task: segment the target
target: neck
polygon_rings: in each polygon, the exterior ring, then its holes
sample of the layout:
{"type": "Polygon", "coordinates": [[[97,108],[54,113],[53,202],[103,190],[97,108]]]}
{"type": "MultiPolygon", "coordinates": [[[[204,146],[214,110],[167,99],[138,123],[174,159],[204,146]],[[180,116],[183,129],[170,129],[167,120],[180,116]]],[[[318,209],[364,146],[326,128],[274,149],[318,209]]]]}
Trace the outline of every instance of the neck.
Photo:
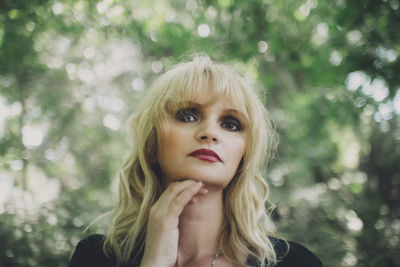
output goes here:
{"type": "Polygon", "coordinates": [[[178,265],[189,266],[189,263],[203,260],[211,262],[215,255],[218,248],[223,221],[223,200],[222,191],[214,191],[210,190],[206,195],[196,197],[195,203],[191,203],[186,206],[179,218],[179,234],[178,265]]]}

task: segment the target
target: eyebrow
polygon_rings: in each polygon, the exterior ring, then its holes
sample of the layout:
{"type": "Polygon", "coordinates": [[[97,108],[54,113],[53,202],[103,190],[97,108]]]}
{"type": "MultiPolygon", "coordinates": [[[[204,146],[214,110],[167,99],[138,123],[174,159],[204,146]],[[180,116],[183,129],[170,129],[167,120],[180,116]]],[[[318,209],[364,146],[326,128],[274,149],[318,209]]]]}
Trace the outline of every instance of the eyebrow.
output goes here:
{"type": "Polygon", "coordinates": [[[205,106],[196,102],[190,101],[184,101],[177,104],[179,105],[176,106],[180,107],[184,107],[191,106],[200,107],[205,106]]]}
{"type": "Polygon", "coordinates": [[[239,111],[235,109],[228,109],[224,110],[224,111],[236,113],[237,114],[243,116],[242,112],[239,111]]]}
{"type": "Polygon", "coordinates": [[[235,109],[226,109],[228,110],[224,110],[224,112],[233,113],[237,115],[241,121],[242,123],[247,124],[248,124],[249,120],[247,116],[241,112],[235,109]]]}

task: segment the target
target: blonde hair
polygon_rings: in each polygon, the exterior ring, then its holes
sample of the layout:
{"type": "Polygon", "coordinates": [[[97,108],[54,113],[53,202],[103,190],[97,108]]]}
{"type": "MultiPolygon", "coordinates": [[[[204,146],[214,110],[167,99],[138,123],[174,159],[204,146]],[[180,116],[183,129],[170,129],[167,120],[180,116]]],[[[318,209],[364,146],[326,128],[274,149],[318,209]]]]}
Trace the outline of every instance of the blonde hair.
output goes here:
{"type": "Polygon", "coordinates": [[[237,256],[238,251],[242,252],[254,259],[263,267],[265,259],[270,263],[276,262],[276,255],[269,237],[273,235],[272,226],[269,215],[265,208],[268,195],[268,187],[261,174],[261,169],[269,158],[272,150],[276,144],[276,137],[274,129],[267,111],[252,87],[242,77],[225,65],[212,62],[208,57],[195,57],[192,61],[179,64],[162,75],[155,81],[130,121],[133,141],[133,148],[127,160],[120,170],[119,177],[119,200],[113,211],[112,221],[107,233],[103,249],[106,254],[115,257],[117,264],[123,264],[133,258],[139,261],[144,249],[146,226],[150,209],[162,193],[163,187],[159,177],[160,169],[155,161],[162,124],[171,109],[175,109],[182,101],[190,101],[195,94],[211,86],[212,90],[211,100],[223,96],[231,98],[239,110],[248,117],[246,150],[241,163],[234,177],[230,183],[224,190],[224,211],[225,221],[221,235],[220,246],[224,257],[236,264],[241,264],[237,256]]]}

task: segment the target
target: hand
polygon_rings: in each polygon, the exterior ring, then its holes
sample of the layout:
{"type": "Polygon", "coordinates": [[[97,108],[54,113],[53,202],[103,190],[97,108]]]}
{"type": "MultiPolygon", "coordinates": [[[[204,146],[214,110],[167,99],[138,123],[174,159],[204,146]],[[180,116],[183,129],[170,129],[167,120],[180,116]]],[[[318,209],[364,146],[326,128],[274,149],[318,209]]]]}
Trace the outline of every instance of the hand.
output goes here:
{"type": "Polygon", "coordinates": [[[178,224],[179,226],[179,217],[186,205],[190,202],[196,202],[194,197],[198,194],[207,194],[207,189],[203,188],[203,183],[192,180],[186,180],[181,182],[174,182],[170,184],[150,210],[147,227],[145,250],[142,260],[141,266],[159,266],[161,267],[174,266],[177,260],[179,233],[178,224]]]}

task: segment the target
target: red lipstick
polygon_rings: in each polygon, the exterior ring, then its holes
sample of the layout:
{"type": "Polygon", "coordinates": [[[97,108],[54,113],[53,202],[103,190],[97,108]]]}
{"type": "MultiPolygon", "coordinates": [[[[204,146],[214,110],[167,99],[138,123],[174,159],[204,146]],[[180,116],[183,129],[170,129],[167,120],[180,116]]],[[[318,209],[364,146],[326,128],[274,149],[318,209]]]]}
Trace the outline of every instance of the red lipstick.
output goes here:
{"type": "Polygon", "coordinates": [[[189,156],[195,157],[201,160],[212,162],[222,162],[222,161],[218,155],[218,154],[211,150],[207,149],[198,149],[200,150],[196,150],[190,153],[189,156]]]}

